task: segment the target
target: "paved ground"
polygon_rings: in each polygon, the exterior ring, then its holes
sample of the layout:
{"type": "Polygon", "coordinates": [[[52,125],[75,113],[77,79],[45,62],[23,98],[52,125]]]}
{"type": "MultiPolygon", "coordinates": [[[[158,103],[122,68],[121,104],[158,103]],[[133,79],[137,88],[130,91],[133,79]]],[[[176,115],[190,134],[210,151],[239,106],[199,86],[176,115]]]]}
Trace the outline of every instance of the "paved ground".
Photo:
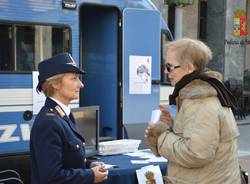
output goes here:
{"type": "MultiPolygon", "coordinates": [[[[250,175],[250,155],[246,156],[239,157],[239,161],[241,166],[243,170],[248,172],[250,175]]],[[[250,181],[247,182],[250,183],[250,181]]]]}
{"type": "MultiPolygon", "coordinates": [[[[239,129],[241,136],[240,134],[239,141],[239,161],[241,166],[243,170],[247,171],[250,175],[250,116],[248,116],[243,120],[237,120],[237,122],[239,129]]],[[[250,180],[249,183],[250,184],[250,180]]]]}

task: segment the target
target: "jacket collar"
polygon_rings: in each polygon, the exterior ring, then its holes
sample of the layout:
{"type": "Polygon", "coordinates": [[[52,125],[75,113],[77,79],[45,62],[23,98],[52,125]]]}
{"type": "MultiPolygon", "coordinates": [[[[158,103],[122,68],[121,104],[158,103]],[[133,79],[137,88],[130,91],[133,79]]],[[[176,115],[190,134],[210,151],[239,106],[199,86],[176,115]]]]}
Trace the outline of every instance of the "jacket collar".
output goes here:
{"type": "MultiPolygon", "coordinates": [[[[198,79],[196,79],[192,81],[179,91],[179,100],[190,99],[195,99],[204,98],[208,97],[217,96],[217,92],[208,82],[198,79]]],[[[221,74],[215,71],[207,71],[205,72],[208,76],[213,77],[219,80],[223,79],[222,78],[221,74]]]]}
{"type": "MultiPolygon", "coordinates": [[[[176,99],[175,98],[177,107],[179,110],[181,106],[184,99],[197,99],[209,97],[217,96],[217,92],[210,84],[205,81],[199,79],[195,79],[189,83],[179,91],[179,95],[176,99]]],[[[222,76],[220,73],[215,71],[208,70],[204,73],[211,77],[218,79],[220,81],[222,81],[222,76]]]]}
{"type": "Polygon", "coordinates": [[[51,110],[49,111],[53,111],[55,113],[65,121],[66,121],[68,125],[69,125],[73,132],[77,134],[78,136],[79,137],[84,140],[84,139],[79,132],[78,128],[76,126],[74,118],[72,118],[72,120],[68,117],[60,106],[61,105],[58,105],[55,101],[48,97],[47,97],[45,102],[45,106],[46,106],[51,110]]]}
{"type": "Polygon", "coordinates": [[[58,104],[68,117],[69,115],[71,110],[69,106],[66,106],[66,105],[62,103],[58,100],[52,97],[49,97],[58,104]]]}

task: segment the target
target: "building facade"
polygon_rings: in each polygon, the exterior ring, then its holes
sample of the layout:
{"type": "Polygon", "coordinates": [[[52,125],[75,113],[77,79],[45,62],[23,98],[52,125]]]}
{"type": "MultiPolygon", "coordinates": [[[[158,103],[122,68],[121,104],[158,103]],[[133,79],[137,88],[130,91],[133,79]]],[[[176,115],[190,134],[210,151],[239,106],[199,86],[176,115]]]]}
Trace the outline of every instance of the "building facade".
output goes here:
{"type": "MultiPolygon", "coordinates": [[[[154,2],[168,23],[175,38],[184,37],[196,38],[205,42],[211,49],[213,53],[213,58],[208,65],[212,69],[221,72],[223,75],[223,80],[237,98],[241,113],[238,114],[243,114],[243,116],[250,113],[250,88],[250,33],[249,29],[250,21],[250,3],[246,0],[193,0],[191,5],[184,6],[180,5],[166,4],[168,2],[173,2],[173,0],[170,1],[154,0],[154,2]]],[[[176,0],[176,2],[181,2],[181,0],[176,0]]]]}

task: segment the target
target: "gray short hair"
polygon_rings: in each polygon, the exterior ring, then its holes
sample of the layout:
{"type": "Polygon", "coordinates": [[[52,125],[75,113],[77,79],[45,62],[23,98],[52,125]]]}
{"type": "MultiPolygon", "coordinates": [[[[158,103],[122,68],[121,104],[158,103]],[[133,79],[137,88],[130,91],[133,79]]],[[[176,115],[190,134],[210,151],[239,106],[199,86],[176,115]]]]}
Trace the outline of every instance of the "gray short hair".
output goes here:
{"type": "Polygon", "coordinates": [[[208,46],[201,41],[195,39],[187,38],[182,38],[175,41],[170,42],[166,44],[166,49],[169,50],[176,52],[176,58],[180,64],[186,64],[191,62],[192,63],[197,67],[197,69],[203,70],[204,69],[207,67],[208,63],[212,58],[212,52],[208,46]]]}

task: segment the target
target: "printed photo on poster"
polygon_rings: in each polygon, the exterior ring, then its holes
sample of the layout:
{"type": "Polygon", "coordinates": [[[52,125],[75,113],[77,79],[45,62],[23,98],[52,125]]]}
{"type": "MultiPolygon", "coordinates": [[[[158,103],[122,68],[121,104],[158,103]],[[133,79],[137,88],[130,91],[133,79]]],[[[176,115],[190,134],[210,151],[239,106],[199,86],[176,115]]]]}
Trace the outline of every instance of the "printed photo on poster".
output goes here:
{"type": "Polygon", "coordinates": [[[129,56],[129,94],[151,94],[151,87],[152,69],[152,57],[150,56],[129,56]]]}
{"type": "Polygon", "coordinates": [[[141,169],[137,170],[136,171],[138,182],[140,184],[163,184],[163,180],[161,171],[158,164],[157,166],[149,165],[151,166],[142,167],[141,169]]]}

